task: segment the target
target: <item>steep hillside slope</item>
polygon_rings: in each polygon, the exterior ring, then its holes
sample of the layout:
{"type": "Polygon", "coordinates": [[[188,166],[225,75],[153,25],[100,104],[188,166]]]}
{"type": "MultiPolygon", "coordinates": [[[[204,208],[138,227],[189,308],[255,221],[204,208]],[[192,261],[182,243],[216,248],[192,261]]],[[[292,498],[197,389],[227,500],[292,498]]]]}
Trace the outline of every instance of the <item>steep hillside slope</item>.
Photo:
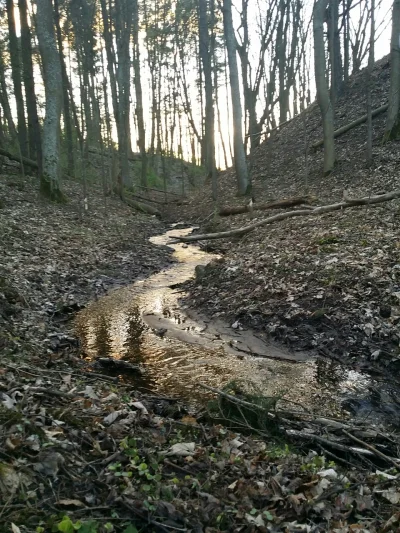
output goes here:
{"type": "MultiPolygon", "coordinates": [[[[257,328],[273,338],[289,343],[294,350],[315,349],[320,353],[354,363],[372,359],[374,363],[394,368],[399,364],[400,280],[400,266],[399,201],[393,201],[377,206],[357,207],[317,217],[309,216],[288,220],[262,227],[240,239],[213,241],[212,245],[226,252],[223,261],[208,269],[200,285],[192,284],[190,300],[210,314],[223,315],[233,322],[257,328]]],[[[315,104],[302,116],[295,119],[258,148],[252,161],[253,179],[256,201],[301,194],[306,190],[318,196],[318,204],[326,204],[341,199],[344,189],[356,197],[394,189],[400,186],[400,152],[398,141],[383,146],[381,141],[384,131],[385,113],[374,120],[374,163],[369,169],[365,162],[366,124],[354,129],[336,140],[338,164],[333,174],[327,178],[322,175],[322,149],[309,154],[307,163],[304,156],[305,136],[311,145],[322,137],[321,121],[318,108],[315,104]]],[[[336,126],[340,127],[366,113],[365,71],[351,79],[350,86],[338,103],[336,126]]],[[[377,62],[374,72],[373,108],[386,104],[390,74],[388,59],[377,62]]],[[[203,228],[212,231],[245,225],[251,223],[248,214],[226,218],[208,219],[203,228]]],[[[243,199],[236,198],[233,171],[229,170],[221,177],[222,205],[243,204],[243,199]]],[[[209,201],[198,202],[196,198],[197,206],[188,206],[187,216],[200,221],[212,212],[209,201]]],[[[269,215],[265,212],[255,212],[258,221],[269,215]]]]}

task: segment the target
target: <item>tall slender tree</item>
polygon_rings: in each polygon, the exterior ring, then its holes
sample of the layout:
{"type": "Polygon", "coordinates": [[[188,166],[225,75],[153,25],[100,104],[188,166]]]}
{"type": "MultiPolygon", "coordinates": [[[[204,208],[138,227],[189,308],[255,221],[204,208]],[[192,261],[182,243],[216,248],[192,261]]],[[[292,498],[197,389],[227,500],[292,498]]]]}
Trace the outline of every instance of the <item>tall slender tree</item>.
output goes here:
{"type": "Polygon", "coordinates": [[[37,12],[36,23],[40,52],[43,65],[43,69],[46,104],[46,108],[42,139],[43,147],[43,169],[41,177],[41,192],[54,200],[59,201],[63,198],[60,187],[60,121],[62,109],[62,92],[60,88],[62,84],[61,64],[55,37],[53,21],[53,6],[51,0],[36,0],[37,12]]]}
{"type": "Polygon", "coordinates": [[[370,31],[369,57],[367,74],[368,78],[367,85],[367,163],[371,165],[373,157],[372,151],[373,145],[373,136],[372,113],[372,73],[374,65],[375,33],[375,0],[371,0],[371,11],[370,22],[371,26],[370,31]]]}
{"type": "Polygon", "coordinates": [[[27,130],[26,126],[24,102],[22,87],[20,52],[20,48],[16,32],[15,18],[14,13],[14,4],[13,0],[6,0],[9,36],[9,49],[11,61],[12,75],[15,99],[17,111],[18,127],[18,138],[21,152],[25,157],[29,152],[27,130]]]}
{"type": "Polygon", "coordinates": [[[41,174],[42,166],[41,130],[38,117],[36,93],[34,80],[33,65],[32,39],[30,27],[28,21],[28,15],[27,0],[19,0],[18,2],[21,32],[21,51],[23,70],[23,78],[25,90],[28,122],[29,152],[29,157],[38,161],[39,174],[41,174]]]}
{"type": "Polygon", "coordinates": [[[315,78],[317,93],[317,99],[322,115],[324,146],[324,171],[326,175],[333,170],[335,162],[334,127],[334,115],[329,93],[329,89],[327,81],[327,73],[325,56],[324,33],[324,19],[329,0],[316,0],[313,13],[314,46],[315,78]]]}
{"type": "Polygon", "coordinates": [[[74,145],[73,141],[72,128],[68,87],[69,81],[63,49],[63,41],[60,22],[60,11],[59,0],[54,0],[54,15],[57,39],[58,48],[60,56],[62,77],[63,104],[64,108],[64,123],[67,152],[67,171],[70,176],[74,175],[75,166],[74,157],[74,145]]]}
{"type": "Polygon", "coordinates": [[[243,117],[242,112],[240,88],[236,52],[236,40],[234,32],[232,14],[232,4],[231,0],[223,0],[223,9],[224,32],[227,51],[229,68],[231,92],[233,123],[234,165],[235,163],[236,176],[239,195],[244,195],[248,193],[250,188],[249,176],[243,139],[242,122],[243,117]]]}
{"type": "Polygon", "coordinates": [[[138,144],[141,156],[141,185],[146,188],[147,186],[147,162],[146,141],[146,137],[143,106],[143,98],[141,76],[140,51],[139,38],[139,9],[137,0],[133,0],[133,25],[132,29],[133,39],[133,60],[134,78],[136,101],[136,111],[138,134],[138,144]]]}
{"type": "Polygon", "coordinates": [[[212,54],[210,48],[209,27],[207,10],[208,6],[207,0],[199,0],[199,35],[200,55],[204,74],[205,88],[205,139],[206,167],[208,175],[212,183],[212,196],[215,201],[217,198],[217,192],[215,152],[215,118],[213,94],[212,66],[211,62],[212,54]]]}
{"type": "Polygon", "coordinates": [[[394,0],[393,4],[392,17],[391,53],[391,74],[389,98],[389,104],[387,118],[385,137],[387,140],[398,138],[400,134],[400,0],[394,0]]]}
{"type": "Polygon", "coordinates": [[[117,77],[118,91],[118,118],[117,127],[120,163],[120,171],[121,181],[120,194],[123,195],[123,187],[131,185],[129,162],[129,156],[131,152],[130,111],[130,38],[133,16],[133,6],[131,0],[119,0],[115,6],[115,17],[116,39],[118,59],[117,77]]]}

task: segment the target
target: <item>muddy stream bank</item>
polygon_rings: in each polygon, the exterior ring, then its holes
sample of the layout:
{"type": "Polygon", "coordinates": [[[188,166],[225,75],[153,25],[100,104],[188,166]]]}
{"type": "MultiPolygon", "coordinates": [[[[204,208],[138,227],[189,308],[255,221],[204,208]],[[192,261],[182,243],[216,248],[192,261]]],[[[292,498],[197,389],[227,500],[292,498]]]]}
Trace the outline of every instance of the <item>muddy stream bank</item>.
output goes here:
{"type": "Polygon", "coordinates": [[[192,229],[171,229],[162,235],[150,239],[154,245],[167,245],[173,248],[176,262],[169,268],[125,288],[115,290],[91,304],[77,315],[75,326],[82,344],[83,356],[89,360],[108,357],[140,365],[143,369],[143,373],[121,374],[121,380],[128,381],[137,389],[177,397],[190,404],[203,402],[209,397],[199,383],[221,388],[230,381],[239,381],[248,388],[267,396],[279,396],[298,403],[318,414],[341,416],[346,410],[363,417],[384,418],[391,422],[400,418],[395,399],[399,397],[398,390],[376,378],[347,368],[334,361],[319,358],[309,353],[292,353],[284,347],[271,344],[268,339],[250,331],[235,329],[219,320],[210,320],[180,302],[184,294],[178,286],[194,276],[196,265],[205,265],[217,257],[196,247],[179,244],[169,244],[170,238],[191,233],[192,229]]]}

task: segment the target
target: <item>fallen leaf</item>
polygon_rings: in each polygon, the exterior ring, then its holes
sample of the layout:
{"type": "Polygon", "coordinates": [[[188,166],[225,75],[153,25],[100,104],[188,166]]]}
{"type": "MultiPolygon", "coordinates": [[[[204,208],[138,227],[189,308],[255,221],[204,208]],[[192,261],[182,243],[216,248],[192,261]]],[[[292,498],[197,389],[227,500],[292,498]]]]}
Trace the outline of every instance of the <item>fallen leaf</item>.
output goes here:
{"type": "Polygon", "coordinates": [[[84,395],[92,399],[99,399],[92,386],[87,385],[85,388],[84,395]]]}
{"type": "Polygon", "coordinates": [[[15,409],[17,402],[7,394],[3,393],[2,396],[2,403],[7,409],[11,410],[15,410],[15,409]]]}
{"type": "Polygon", "coordinates": [[[39,455],[39,462],[34,465],[34,469],[41,474],[48,476],[56,477],[60,467],[64,464],[64,457],[60,453],[56,452],[44,452],[39,455]]]}
{"type": "Polygon", "coordinates": [[[394,505],[396,505],[400,503],[400,492],[398,491],[393,487],[389,489],[381,492],[382,496],[388,500],[388,501],[394,505]]]}
{"type": "Polygon", "coordinates": [[[184,416],[181,420],[182,423],[189,425],[197,425],[197,419],[193,417],[189,416],[184,416]]]}
{"type": "Polygon", "coordinates": [[[143,414],[148,414],[148,411],[144,405],[140,402],[133,402],[131,405],[136,408],[140,410],[142,413],[143,414]]]}
{"type": "Polygon", "coordinates": [[[164,452],[166,456],[180,456],[184,457],[192,455],[195,449],[195,445],[194,441],[189,443],[179,443],[175,444],[172,446],[170,448],[167,452],[164,452]]]}
{"type": "Polygon", "coordinates": [[[103,419],[103,422],[108,425],[110,425],[117,420],[117,419],[123,412],[118,410],[112,412],[103,419]]]}

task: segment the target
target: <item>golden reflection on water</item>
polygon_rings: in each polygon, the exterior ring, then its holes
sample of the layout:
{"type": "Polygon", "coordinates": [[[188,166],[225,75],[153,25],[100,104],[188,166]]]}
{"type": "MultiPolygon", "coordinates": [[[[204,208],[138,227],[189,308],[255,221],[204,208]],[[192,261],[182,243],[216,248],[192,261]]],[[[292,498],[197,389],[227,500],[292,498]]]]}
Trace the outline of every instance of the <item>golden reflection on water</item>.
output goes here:
{"type": "MultiPolygon", "coordinates": [[[[267,396],[283,395],[287,399],[301,404],[319,413],[336,414],[340,409],[340,392],[354,386],[365,386],[363,377],[347,370],[331,361],[312,360],[296,363],[284,361],[251,357],[239,358],[226,351],[223,345],[215,339],[207,339],[199,333],[204,328],[204,324],[197,324],[186,316],[178,300],[183,294],[175,292],[169,286],[184,282],[193,276],[195,265],[206,264],[215,257],[195,247],[176,244],[174,255],[179,261],[170,268],[125,288],[116,290],[90,305],[77,316],[76,325],[86,358],[111,357],[142,365],[145,370],[144,376],[125,376],[121,379],[130,381],[134,387],[155,390],[164,394],[178,396],[190,402],[204,398],[204,390],[199,387],[199,382],[218,388],[233,380],[243,380],[252,384],[267,396]],[[167,334],[153,325],[159,321],[164,325],[167,319],[167,334]],[[182,339],[183,334],[188,335],[189,343],[182,339]],[[174,335],[169,335],[175,326],[174,335]]],[[[151,240],[156,244],[166,245],[169,236],[186,234],[191,230],[174,230],[151,240]]]]}

